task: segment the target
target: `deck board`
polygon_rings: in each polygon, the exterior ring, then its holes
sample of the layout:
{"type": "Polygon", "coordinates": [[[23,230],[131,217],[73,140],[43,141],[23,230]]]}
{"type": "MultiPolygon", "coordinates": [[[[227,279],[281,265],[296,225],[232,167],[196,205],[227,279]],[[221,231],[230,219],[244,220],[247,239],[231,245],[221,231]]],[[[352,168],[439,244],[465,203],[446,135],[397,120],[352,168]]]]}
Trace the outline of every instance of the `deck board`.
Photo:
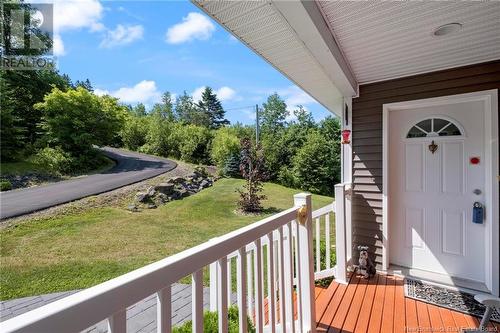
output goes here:
{"type": "MultiPolygon", "coordinates": [[[[466,328],[477,328],[479,324],[479,319],[473,316],[405,297],[404,292],[404,283],[401,277],[383,274],[379,274],[368,280],[352,275],[347,285],[334,282],[327,288],[321,291],[316,289],[316,319],[318,332],[376,333],[433,332],[459,332],[466,328]]],[[[500,332],[500,324],[492,322],[488,327],[488,332],[500,332]]]]}

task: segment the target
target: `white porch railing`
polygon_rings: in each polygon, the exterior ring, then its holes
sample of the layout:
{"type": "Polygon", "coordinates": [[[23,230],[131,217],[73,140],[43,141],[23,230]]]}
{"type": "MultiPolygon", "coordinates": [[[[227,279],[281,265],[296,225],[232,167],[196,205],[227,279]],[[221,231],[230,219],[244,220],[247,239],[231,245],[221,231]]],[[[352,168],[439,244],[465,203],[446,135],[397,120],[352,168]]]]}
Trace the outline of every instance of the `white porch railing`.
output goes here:
{"type": "Polygon", "coordinates": [[[315,332],[314,280],[335,275],[337,281],[347,283],[347,265],[351,257],[350,194],[350,184],[335,185],[336,202],[311,212],[311,194],[298,194],[294,196],[294,207],[270,217],[162,260],[9,320],[0,324],[1,332],[75,332],[83,330],[103,320],[108,320],[108,332],[117,333],[126,332],[126,308],[155,293],[157,297],[157,321],[158,333],[171,332],[171,285],[186,276],[192,275],[192,315],[194,332],[203,332],[203,272],[205,267],[210,266],[210,309],[219,313],[219,332],[228,331],[227,312],[233,290],[237,291],[240,332],[247,332],[247,315],[252,319],[258,332],[296,332],[315,332]],[[306,209],[306,223],[302,224],[297,221],[297,210],[304,205],[306,209]],[[335,241],[336,267],[331,256],[332,241],[335,241]],[[232,274],[236,274],[236,288],[233,288],[232,274]],[[330,226],[335,212],[335,227],[330,226]],[[298,311],[294,319],[294,306],[298,311]],[[266,318],[265,305],[266,301],[268,309],[266,318]],[[335,239],[330,233],[335,229],[335,239]]]}
{"type": "Polygon", "coordinates": [[[162,333],[171,332],[171,285],[186,276],[192,275],[192,315],[194,332],[203,332],[203,269],[212,264],[211,285],[217,282],[211,306],[218,312],[219,332],[228,332],[228,306],[231,290],[230,267],[227,260],[236,252],[237,293],[239,313],[239,332],[247,332],[247,316],[253,319],[257,332],[271,331],[290,332],[315,332],[314,274],[325,274],[331,267],[331,258],[325,257],[325,270],[317,263],[315,272],[313,253],[313,238],[318,249],[318,225],[321,218],[325,218],[326,241],[327,249],[330,238],[329,214],[333,211],[333,204],[312,213],[310,194],[296,194],[294,198],[294,207],[250,225],[131,272],[3,322],[0,326],[1,332],[76,332],[81,331],[103,320],[108,319],[108,333],[126,333],[126,308],[153,294],[157,294],[157,330],[162,333]],[[305,224],[297,222],[297,210],[302,207],[306,208],[305,224]],[[264,303],[268,306],[268,325],[265,325],[264,303]],[[294,319],[294,304],[297,308],[297,315],[294,319]],[[313,217],[315,222],[313,234],[313,217]]]}

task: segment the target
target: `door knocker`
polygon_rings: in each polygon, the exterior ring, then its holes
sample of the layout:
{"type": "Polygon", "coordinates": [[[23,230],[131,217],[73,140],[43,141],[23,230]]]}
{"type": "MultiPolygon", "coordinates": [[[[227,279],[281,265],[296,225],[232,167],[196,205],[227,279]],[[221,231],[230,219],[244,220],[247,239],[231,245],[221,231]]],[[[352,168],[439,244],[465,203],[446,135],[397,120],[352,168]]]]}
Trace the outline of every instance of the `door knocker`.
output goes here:
{"type": "Polygon", "coordinates": [[[437,151],[438,147],[439,146],[435,144],[434,139],[431,144],[428,147],[432,154],[433,154],[437,151]]]}

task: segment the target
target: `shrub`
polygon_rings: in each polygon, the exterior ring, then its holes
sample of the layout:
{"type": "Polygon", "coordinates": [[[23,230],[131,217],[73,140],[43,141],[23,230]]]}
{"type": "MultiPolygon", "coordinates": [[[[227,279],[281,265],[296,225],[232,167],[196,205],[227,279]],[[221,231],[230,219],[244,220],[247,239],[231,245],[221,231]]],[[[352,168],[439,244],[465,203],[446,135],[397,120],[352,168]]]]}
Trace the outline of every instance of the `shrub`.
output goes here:
{"type": "Polygon", "coordinates": [[[303,147],[298,150],[297,154],[293,159],[293,173],[296,184],[302,189],[316,193],[320,193],[330,195],[334,194],[334,183],[337,176],[335,170],[335,158],[331,144],[323,135],[315,130],[308,134],[307,139],[303,147]]]}
{"type": "MultiPolygon", "coordinates": [[[[218,333],[218,313],[216,312],[206,311],[204,314],[204,327],[203,329],[204,333],[218,333]]],[[[238,309],[235,305],[228,308],[228,333],[235,333],[239,332],[239,318],[238,309]]],[[[192,333],[192,321],[186,321],[183,325],[176,327],[172,328],[172,333],[192,333]]],[[[253,333],[255,332],[255,328],[249,317],[247,318],[248,328],[247,332],[253,333]]]]}
{"type": "Polygon", "coordinates": [[[140,150],[145,153],[154,155],[168,157],[172,149],[171,140],[171,124],[165,119],[163,119],[160,115],[156,115],[149,118],[146,136],[146,143],[142,146],[140,150]]]}
{"type": "Polygon", "coordinates": [[[188,162],[200,164],[204,164],[209,162],[209,154],[211,139],[211,133],[209,129],[194,125],[188,125],[186,126],[177,126],[174,137],[179,139],[179,150],[181,159],[188,162]]]}
{"type": "Polygon", "coordinates": [[[240,166],[240,172],[245,180],[245,184],[243,190],[237,189],[240,195],[240,199],[238,203],[239,207],[245,212],[258,212],[262,211],[261,201],[267,197],[261,194],[263,191],[263,181],[265,181],[266,177],[264,170],[264,157],[263,152],[260,146],[254,147],[249,139],[243,139],[241,143],[242,148],[240,166]]]}
{"type": "Polygon", "coordinates": [[[67,173],[71,171],[74,165],[74,161],[69,154],[65,152],[59,147],[54,148],[46,147],[37,152],[32,159],[32,162],[38,165],[51,172],[58,174],[63,174],[67,173]]]}
{"type": "Polygon", "coordinates": [[[12,183],[11,185],[10,181],[6,180],[0,180],[0,191],[7,191],[12,189],[12,183]]]}
{"type": "Polygon", "coordinates": [[[101,146],[115,142],[117,132],[122,128],[126,110],[118,104],[118,100],[109,96],[97,96],[81,87],[64,92],[56,88],[44,97],[44,101],[35,105],[36,109],[42,110],[43,114],[42,128],[46,131],[44,135],[50,147],[59,147],[73,156],[84,155],[91,152],[93,145],[101,146]]]}
{"type": "Polygon", "coordinates": [[[240,157],[238,152],[237,154],[231,155],[226,161],[221,171],[221,174],[227,177],[237,178],[241,178],[241,175],[239,167],[240,165],[240,157]]]}
{"type": "Polygon", "coordinates": [[[141,147],[147,143],[146,138],[148,130],[147,118],[141,117],[131,116],[126,122],[120,134],[123,143],[126,148],[133,150],[137,150],[141,147]]]}
{"type": "Polygon", "coordinates": [[[233,132],[230,128],[224,127],[216,131],[212,142],[211,157],[213,162],[221,169],[222,169],[229,158],[235,155],[239,154],[240,148],[240,143],[238,138],[233,132]]]}

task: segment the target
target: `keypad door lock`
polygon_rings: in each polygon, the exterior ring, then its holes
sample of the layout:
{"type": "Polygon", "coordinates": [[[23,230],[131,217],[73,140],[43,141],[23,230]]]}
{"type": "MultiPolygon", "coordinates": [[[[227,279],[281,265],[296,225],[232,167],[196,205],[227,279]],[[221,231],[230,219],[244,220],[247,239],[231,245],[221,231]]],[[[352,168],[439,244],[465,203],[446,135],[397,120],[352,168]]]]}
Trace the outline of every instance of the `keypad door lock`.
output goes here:
{"type": "Polygon", "coordinates": [[[482,224],[484,219],[484,208],[482,204],[478,202],[474,202],[473,206],[472,221],[474,223],[478,224],[482,224]]]}

